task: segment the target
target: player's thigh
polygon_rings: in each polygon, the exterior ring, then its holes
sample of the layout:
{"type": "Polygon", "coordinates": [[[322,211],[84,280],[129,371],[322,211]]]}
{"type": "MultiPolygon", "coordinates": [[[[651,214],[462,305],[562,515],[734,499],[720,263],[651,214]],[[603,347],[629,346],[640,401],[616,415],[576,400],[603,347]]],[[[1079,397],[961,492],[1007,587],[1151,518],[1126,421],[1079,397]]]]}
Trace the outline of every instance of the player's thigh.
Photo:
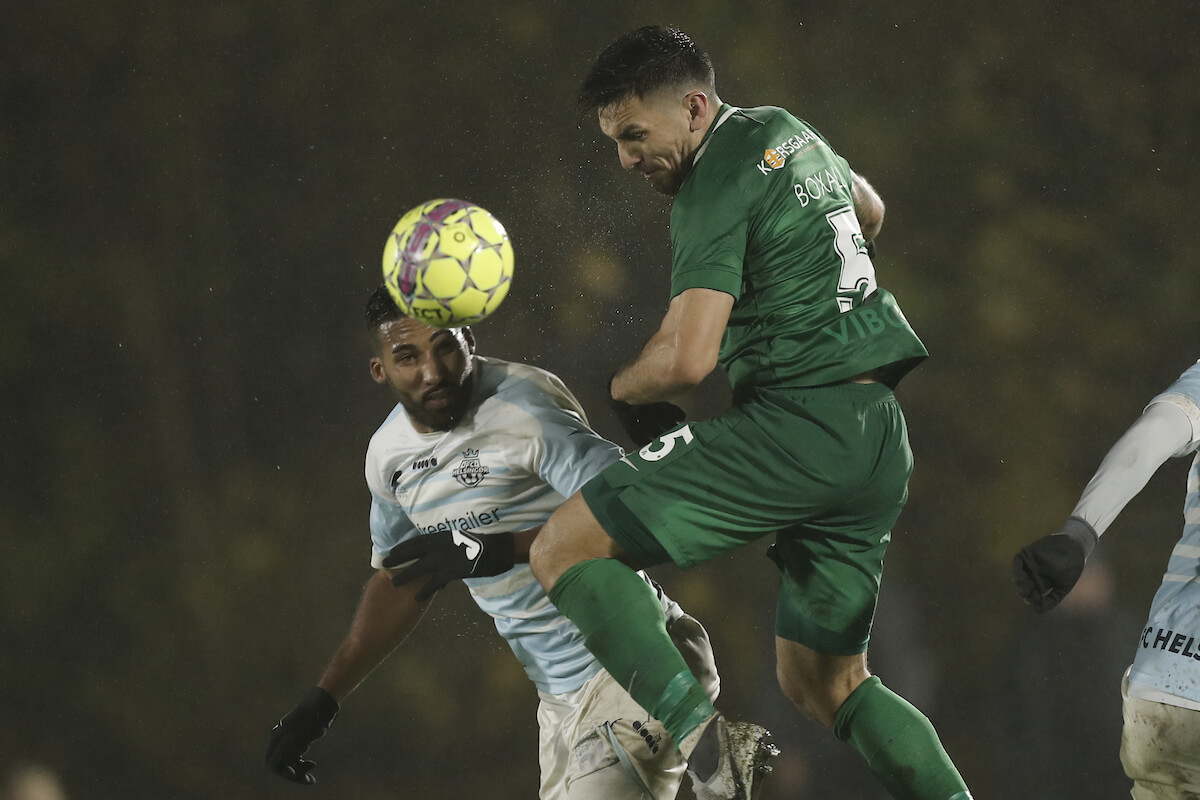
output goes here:
{"type": "Polygon", "coordinates": [[[655,800],[673,798],[677,794],[679,779],[674,780],[675,788],[663,793],[654,794],[651,787],[644,788],[632,781],[626,767],[617,761],[604,767],[574,779],[571,783],[565,796],[569,800],[648,800],[655,800]]]}
{"type": "Polygon", "coordinates": [[[576,696],[574,706],[557,731],[562,744],[554,752],[567,754],[565,762],[551,771],[562,776],[568,800],[603,800],[607,798],[639,798],[648,795],[656,800],[675,797],[685,770],[685,764],[661,724],[649,716],[607,672],[601,672],[592,678],[576,696]]]}
{"type": "Polygon", "coordinates": [[[820,512],[780,531],[768,553],[779,569],[781,581],[777,599],[776,635],[826,655],[851,656],[866,651],[883,573],[884,559],[894,525],[907,501],[907,487],[913,464],[902,413],[891,394],[879,386],[860,387],[861,400],[829,413],[831,438],[848,446],[831,448],[830,459],[824,463],[822,477],[841,489],[820,512]]]}
{"type": "Polygon", "coordinates": [[[538,752],[540,771],[540,800],[567,800],[567,779],[571,753],[569,743],[564,731],[570,725],[575,706],[563,699],[539,692],[541,698],[536,715],[539,728],[539,745],[538,752]]]}
{"type": "Polygon", "coordinates": [[[1128,682],[1126,678],[1122,683],[1122,702],[1124,723],[1120,756],[1125,772],[1134,782],[1133,797],[1137,800],[1178,800],[1200,797],[1200,712],[1128,696],[1128,682]]]}
{"type": "Polygon", "coordinates": [[[880,521],[855,532],[843,531],[837,538],[801,525],[779,533],[768,554],[779,570],[780,582],[777,594],[775,632],[778,637],[798,643],[819,653],[841,656],[858,655],[866,650],[876,607],[891,522],[880,521]]]}
{"type": "MultiPolygon", "coordinates": [[[[819,518],[824,510],[838,504],[845,484],[863,485],[862,475],[843,482],[840,472],[848,462],[847,453],[860,448],[857,431],[831,430],[828,415],[846,414],[838,403],[807,406],[781,394],[763,393],[711,419],[684,424],[610,466],[583,488],[582,495],[599,523],[639,567],[670,560],[684,569],[806,519],[819,518]]],[[[856,468],[868,461],[860,458],[854,461],[856,468]]],[[[814,389],[808,395],[824,394],[814,389]]]]}

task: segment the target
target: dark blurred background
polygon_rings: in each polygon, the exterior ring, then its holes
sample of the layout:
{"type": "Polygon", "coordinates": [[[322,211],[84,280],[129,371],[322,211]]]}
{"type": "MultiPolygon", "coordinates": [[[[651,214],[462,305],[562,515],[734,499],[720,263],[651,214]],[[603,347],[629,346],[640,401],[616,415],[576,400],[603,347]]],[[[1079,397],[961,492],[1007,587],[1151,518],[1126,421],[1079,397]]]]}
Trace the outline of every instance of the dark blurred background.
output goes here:
{"type": "MultiPolygon", "coordinates": [[[[575,389],[600,431],[625,443],[602,398],[607,375],[655,329],[667,300],[669,202],[619,168],[614,146],[574,110],[574,91],[596,52],[619,34],[648,22],[680,25],[714,56],[721,98],[738,105],[780,104],[813,123],[888,202],[876,267],[934,356],[899,387],[918,461],[909,505],[894,533],[872,652],[873,668],[930,715],[977,797],[1127,797],[1118,759],[1121,675],[1180,524],[1186,461],[1170,462],[1108,532],[1071,603],[1044,619],[1024,608],[1009,585],[1009,560],[1021,545],[1058,527],[1107,448],[1155,394],[1198,358],[1195,198],[1199,189],[1200,64],[1195,2],[1049,3],[491,2],[77,3],[46,1],[7,8],[0,43],[0,798],[532,798],[537,793],[535,690],[461,586],[445,591],[416,634],[350,699],[330,735],[313,749],[320,784],[304,790],[270,775],[261,763],[267,730],[316,679],[346,627],[370,568],[362,453],[392,400],[368,379],[360,316],[389,228],[406,209],[433,197],[463,197],[493,210],[514,237],[517,275],[504,307],[476,329],[484,353],[550,368],[575,389]]],[[[658,571],[670,592],[711,629],[724,679],[723,710],[766,723],[785,749],[768,797],[880,799],[854,753],[792,712],[773,681],[773,572],[763,542],[690,572],[658,571]]],[[[716,379],[692,400],[693,414],[713,413],[726,395],[716,379]]]]}

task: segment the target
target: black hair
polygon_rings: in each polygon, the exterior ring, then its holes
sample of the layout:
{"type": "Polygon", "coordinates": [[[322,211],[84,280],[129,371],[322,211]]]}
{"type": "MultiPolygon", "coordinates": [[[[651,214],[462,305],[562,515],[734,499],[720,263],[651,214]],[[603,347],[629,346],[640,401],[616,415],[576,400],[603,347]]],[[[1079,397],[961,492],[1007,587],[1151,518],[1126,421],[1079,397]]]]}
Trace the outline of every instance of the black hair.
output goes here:
{"type": "Polygon", "coordinates": [[[660,89],[681,84],[696,84],[715,92],[715,77],[710,57],[686,34],[674,28],[661,26],[647,26],[620,37],[601,52],[582,83],[577,100],[578,110],[581,116],[593,113],[630,97],[642,98],[660,89]]]}
{"type": "Polygon", "coordinates": [[[374,350],[378,346],[379,327],[387,323],[401,318],[403,314],[392,298],[386,286],[381,284],[373,290],[368,298],[365,306],[364,319],[369,342],[374,350]]]}

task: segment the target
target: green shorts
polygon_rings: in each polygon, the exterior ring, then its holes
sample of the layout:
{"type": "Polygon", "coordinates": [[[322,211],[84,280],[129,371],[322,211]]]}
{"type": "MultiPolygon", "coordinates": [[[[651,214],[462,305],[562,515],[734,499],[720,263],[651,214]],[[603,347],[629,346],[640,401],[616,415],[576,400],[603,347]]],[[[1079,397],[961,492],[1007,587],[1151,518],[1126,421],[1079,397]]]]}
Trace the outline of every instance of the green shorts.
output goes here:
{"type": "Polygon", "coordinates": [[[866,650],[890,532],[905,503],[912,461],[903,414],[890,389],[883,384],[839,384],[817,388],[758,390],[754,396],[715,418],[683,425],[610,466],[583,488],[583,497],[602,527],[640,567],[672,561],[684,569],[774,532],[777,540],[769,553],[781,572],[775,630],[779,636],[827,654],[852,655],[866,650]]]}

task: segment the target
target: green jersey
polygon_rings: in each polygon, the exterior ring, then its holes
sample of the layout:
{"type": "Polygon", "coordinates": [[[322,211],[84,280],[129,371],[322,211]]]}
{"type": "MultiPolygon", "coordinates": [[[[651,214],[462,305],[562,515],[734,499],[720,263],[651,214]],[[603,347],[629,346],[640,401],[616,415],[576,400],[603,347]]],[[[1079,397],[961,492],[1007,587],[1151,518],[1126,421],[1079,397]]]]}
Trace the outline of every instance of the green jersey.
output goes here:
{"type": "Polygon", "coordinates": [[[891,387],[928,354],[890,293],[879,287],[853,207],[850,167],[811,126],[778,107],[741,109],[724,104],[698,150],[693,167],[675,198],[671,218],[673,257],[671,296],[697,286],[726,292],[736,298],[718,357],[736,393],[755,387],[805,387],[835,383],[875,369],[891,387]]]}

